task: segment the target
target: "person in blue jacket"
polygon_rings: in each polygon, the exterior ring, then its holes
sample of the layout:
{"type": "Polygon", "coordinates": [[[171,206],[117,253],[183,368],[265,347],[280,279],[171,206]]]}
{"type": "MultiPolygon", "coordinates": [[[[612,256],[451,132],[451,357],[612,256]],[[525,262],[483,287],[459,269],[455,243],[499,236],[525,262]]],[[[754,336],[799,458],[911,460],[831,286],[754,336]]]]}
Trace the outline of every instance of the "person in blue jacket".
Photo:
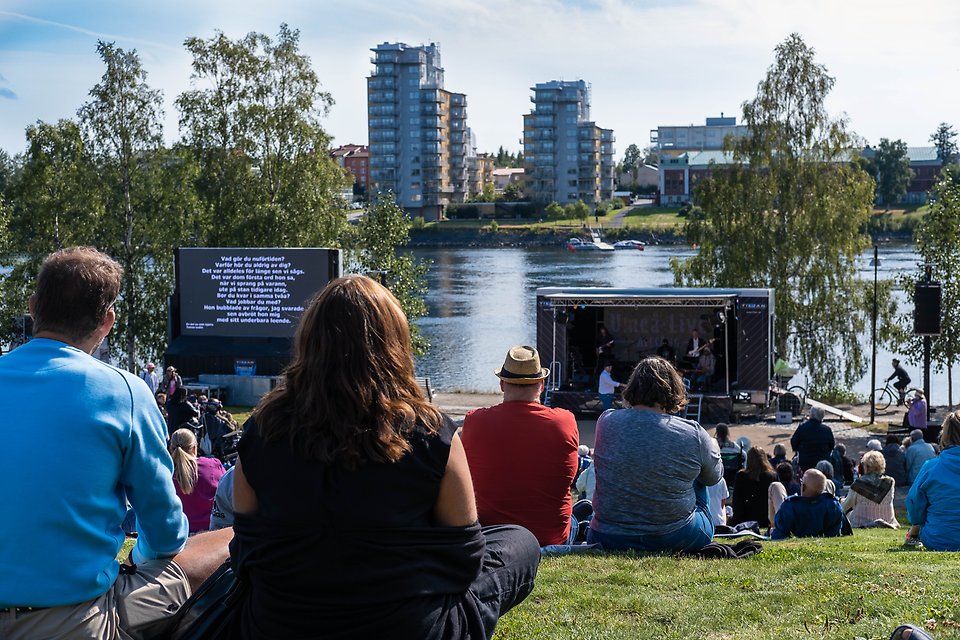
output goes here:
{"type": "Polygon", "coordinates": [[[960,416],[960,412],[953,412],[944,420],[940,438],[941,454],[925,462],[910,489],[906,499],[908,518],[913,527],[908,535],[908,540],[917,538],[915,529],[919,527],[919,539],[925,548],[936,551],[960,551],[960,482],[960,416]]]}
{"type": "Polygon", "coordinates": [[[189,524],[173,485],[173,464],[165,446],[166,426],[152,393],[136,375],[111,366],[92,357],[114,325],[123,269],[118,263],[91,247],[62,249],[45,258],[29,306],[36,337],[0,359],[0,403],[7,411],[0,427],[4,443],[0,450],[0,484],[7,489],[0,504],[0,636],[3,640],[78,638],[109,639],[139,637],[151,625],[164,622],[225,559],[232,530],[202,534],[188,540],[189,524]],[[122,569],[116,559],[125,541],[123,526],[129,502],[136,515],[138,536],[129,561],[122,569]]]}
{"type": "Polygon", "coordinates": [[[825,491],[827,478],[823,473],[815,469],[807,469],[801,480],[801,493],[786,498],[776,513],[774,527],[771,531],[771,539],[775,540],[788,538],[792,535],[798,537],[836,537],[841,535],[843,516],[842,508],[836,498],[825,491]]]}

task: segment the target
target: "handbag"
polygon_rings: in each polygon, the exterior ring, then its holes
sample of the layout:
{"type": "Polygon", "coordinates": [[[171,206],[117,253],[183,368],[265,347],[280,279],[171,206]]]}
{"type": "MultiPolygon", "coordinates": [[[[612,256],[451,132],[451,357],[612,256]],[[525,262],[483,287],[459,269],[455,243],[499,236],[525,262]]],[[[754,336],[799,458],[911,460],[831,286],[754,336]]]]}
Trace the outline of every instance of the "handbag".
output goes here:
{"type": "Polygon", "coordinates": [[[231,630],[246,591],[246,582],[238,578],[234,572],[228,559],[197,589],[172,618],[169,637],[173,640],[225,640],[231,637],[231,630]]]}

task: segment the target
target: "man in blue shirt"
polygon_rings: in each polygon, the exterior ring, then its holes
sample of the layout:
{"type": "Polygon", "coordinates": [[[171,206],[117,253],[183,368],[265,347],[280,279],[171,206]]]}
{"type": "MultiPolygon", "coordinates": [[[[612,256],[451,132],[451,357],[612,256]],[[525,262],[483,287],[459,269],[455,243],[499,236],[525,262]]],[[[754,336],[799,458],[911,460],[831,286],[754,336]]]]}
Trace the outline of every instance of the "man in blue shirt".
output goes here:
{"type": "Polygon", "coordinates": [[[771,535],[771,539],[775,540],[788,538],[792,535],[798,537],[836,537],[841,535],[844,516],[840,504],[834,496],[825,492],[827,478],[823,473],[815,469],[808,469],[804,474],[801,481],[801,494],[788,497],[777,510],[771,535]]]}
{"type": "Polygon", "coordinates": [[[169,616],[226,557],[231,530],[195,537],[187,546],[188,524],[172,482],[172,462],[165,445],[166,426],[149,388],[138,377],[90,357],[113,327],[123,268],[107,256],[91,248],[71,248],[49,255],[41,267],[36,292],[29,300],[36,338],[0,359],[0,404],[6,411],[0,425],[0,484],[8,489],[0,505],[0,635],[4,639],[34,638],[127,638],[169,616]],[[126,537],[121,528],[129,501],[137,515],[139,536],[124,571],[116,560],[126,537]]]}

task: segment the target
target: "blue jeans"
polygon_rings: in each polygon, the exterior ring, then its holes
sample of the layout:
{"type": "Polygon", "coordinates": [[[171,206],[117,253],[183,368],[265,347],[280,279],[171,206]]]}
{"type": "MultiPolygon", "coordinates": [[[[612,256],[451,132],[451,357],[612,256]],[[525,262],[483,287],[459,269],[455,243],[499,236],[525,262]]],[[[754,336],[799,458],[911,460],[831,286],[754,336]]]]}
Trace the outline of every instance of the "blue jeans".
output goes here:
{"type": "Polygon", "coordinates": [[[612,408],[615,394],[599,394],[602,405],[604,411],[612,408]]]}
{"type": "Polygon", "coordinates": [[[626,550],[678,552],[699,550],[711,542],[714,532],[714,526],[709,511],[709,502],[706,488],[699,480],[695,480],[693,486],[696,498],[696,505],[691,521],[678,530],[667,534],[630,535],[602,533],[591,527],[587,539],[588,543],[596,543],[606,550],[626,550]]]}

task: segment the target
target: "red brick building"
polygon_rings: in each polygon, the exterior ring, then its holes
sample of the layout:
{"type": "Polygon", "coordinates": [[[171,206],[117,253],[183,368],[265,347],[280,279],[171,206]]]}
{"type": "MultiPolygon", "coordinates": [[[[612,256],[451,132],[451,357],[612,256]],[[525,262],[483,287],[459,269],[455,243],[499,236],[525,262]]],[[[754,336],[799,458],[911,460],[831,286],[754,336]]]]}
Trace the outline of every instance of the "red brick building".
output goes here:
{"type": "Polygon", "coordinates": [[[353,176],[355,185],[359,186],[362,193],[367,195],[369,187],[369,154],[368,147],[364,145],[351,145],[347,144],[337,148],[331,151],[331,156],[347,171],[353,176]]]}

